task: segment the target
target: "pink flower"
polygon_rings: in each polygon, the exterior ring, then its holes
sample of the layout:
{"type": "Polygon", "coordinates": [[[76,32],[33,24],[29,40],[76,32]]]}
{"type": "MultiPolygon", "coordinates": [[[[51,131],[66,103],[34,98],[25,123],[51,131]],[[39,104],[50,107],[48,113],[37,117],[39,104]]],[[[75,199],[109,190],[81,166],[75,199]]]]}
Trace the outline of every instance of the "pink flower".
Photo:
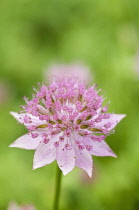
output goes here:
{"type": "Polygon", "coordinates": [[[29,132],[19,138],[9,146],[14,147],[31,150],[36,150],[35,152],[33,164],[33,169],[39,168],[51,163],[56,160],[60,169],[61,169],[64,175],[72,171],[75,166],[85,170],[91,178],[92,174],[93,162],[91,155],[100,156],[108,156],[117,157],[104,140],[109,135],[114,132],[114,127],[126,116],[123,114],[112,114],[107,112],[107,106],[103,106],[103,102],[104,98],[97,93],[100,91],[96,91],[95,86],[87,88],[84,82],[79,82],[76,77],[68,76],[61,80],[53,78],[49,86],[41,85],[33,96],[32,100],[25,99],[26,103],[23,107],[23,111],[19,113],[11,112],[14,118],[24,125],[29,132]]]}
{"type": "Polygon", "coordinates": [[[13,202],[9,204],[8,209],[9,210],[35,210],[35,207],[32,205],[24,205],[20,206],[18,205],[14,202],[13,202]]]}
{"type": "Polygon", "coordinates": [[[45,71],[45,78],[52,76],[56,76],[59,80],[62,80],[66,77],[64,76],[70,75],[74,75],[78,81],[85,81],[86,83],[90,83],[92,79],[92,75],[90,73],[90,69],[82,64],[80,63],[73,63],[72,65],[68,65],[56,64],[50,66],[48,70],[49,71],[45,71]]]}

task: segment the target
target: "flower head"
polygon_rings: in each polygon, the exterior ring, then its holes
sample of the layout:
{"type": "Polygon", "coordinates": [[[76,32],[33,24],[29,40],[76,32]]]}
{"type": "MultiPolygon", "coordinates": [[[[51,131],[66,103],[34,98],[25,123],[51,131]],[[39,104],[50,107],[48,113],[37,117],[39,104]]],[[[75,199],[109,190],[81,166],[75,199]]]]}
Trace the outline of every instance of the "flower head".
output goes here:
{"type": "Polygon", "coordinates": [[[14,202],[11,202],[8,207],[8,210],[35,210],[35,207],[32,205],[24,205],[20,206],[14,202]]]}
{"type": "Polygon", "coordinates": [[[67,76],[61,80],[54,77],[48,86],[43,85],[39,85],[39,88],[33,96],[32,100],[25,99],[26,105],[22,107],[23,109],[20,113],[10,112],[14,117],[28,129],[28,133],[22,136],[9,146],[32,150],[36,150],[35,152],[33,166],[34,169],[44,166],[51,163],[56,160],[60,169],[62,170],[64,175],[72,171],[75,166],[85,170],[91,178],[92,174],[93,163],[91,155],[102,156],[111,156],[116,157],[116,156],[106,143],[105,138],[113,132],[114,128],[125,115],[123,114],[112,114],[107,112],[109,106],[103,106],[104,98],[98,94],[100,92],[96,90],[95,84],[91,87],[87,88],[84,82],[79,82],[75,76],[67,76]]]}
{"type": "Polygon", "coordinates": [[[86,81],[86,83],[90,83],[92,80],[92,75],[90,73],[90,69],[84,65],[80,63],[74,63],[69,65],[57,64],[51,65],[48,70],[48,71],[43,72],[45,73],[44,77],[47,78],[53,76],[53,75],[57,77],[57,79],[62,80],[68,75],[72,75],[73,76],[74,74],[74,79],[75,77],[77,81],[80,82],[86,81]]]}

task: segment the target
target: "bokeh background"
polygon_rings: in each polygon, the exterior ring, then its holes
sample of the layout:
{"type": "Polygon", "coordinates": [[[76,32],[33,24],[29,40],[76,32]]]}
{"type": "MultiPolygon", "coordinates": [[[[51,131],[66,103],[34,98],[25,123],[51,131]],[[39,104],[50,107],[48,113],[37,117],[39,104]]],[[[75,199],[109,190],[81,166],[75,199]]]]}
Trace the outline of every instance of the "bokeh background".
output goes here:
{"type": "Polygon", "coordinates": [[[8,148],[9,144],[26,132],[24,126],[17,124],[16,120],[9,114],[10,110],[19,112],[21,103],[24,105],[23,96],[31,97],[32,91],[32,86],[36,86],[36,83],[46,80],[44,73],[48,68],[51,63],[59,63],[70,64],[76,62],[82,62],[91,68],[93,82],[98,84],[98,87],[103,89],[104,95],[111,101],[110,110],[112,112],[127,114],[127,117],[117,126],[116,133],[107,138],[107,141],[118,157],[117,159],[109,157],[94,157],[94,174],[92,179],[89,179],[83,171],[76,169],[63,178],[60,206],[61,210],[75,209],[85,210],[115,210],[119,209],[132,210],[139,210],[139,71],[139,62],[137,57],[139,46],[139,4],[138,0],[73,0],[50,0],[1,0],[0,3],[0,210],[6,210],[9,202],[15,201],[19,204],[34,204],[37,210],[52,210],[52,205],[55,187],[54,183],[55,179],[56,163],[54,163],[45,167],[32,171],[32,167],[33,151],[24,150],[13,148],[8,148]]]}

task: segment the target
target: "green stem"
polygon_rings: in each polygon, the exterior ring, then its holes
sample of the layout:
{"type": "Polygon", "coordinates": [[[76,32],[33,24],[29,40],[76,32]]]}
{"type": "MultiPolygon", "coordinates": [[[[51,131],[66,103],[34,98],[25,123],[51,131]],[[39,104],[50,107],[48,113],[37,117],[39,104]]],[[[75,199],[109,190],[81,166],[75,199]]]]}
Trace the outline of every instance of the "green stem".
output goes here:
{"type": "Polygon", "coordinates": [[[57,164],[56,182],[55,194],[54,203],[53,210],[58,210],[59,202],[60,195],[61,185],[61,181],[62,175],[61,177],[62,173],[62,172],[59,168],[57,164]]]}

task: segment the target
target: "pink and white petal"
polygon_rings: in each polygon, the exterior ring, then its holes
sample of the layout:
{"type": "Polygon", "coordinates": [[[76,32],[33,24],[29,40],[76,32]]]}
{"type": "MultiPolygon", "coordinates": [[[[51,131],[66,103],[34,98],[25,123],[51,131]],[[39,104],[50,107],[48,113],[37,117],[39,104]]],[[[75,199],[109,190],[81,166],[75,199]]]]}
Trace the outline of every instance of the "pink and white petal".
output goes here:
{"type": "Polygon", "coordinates": [[[110,128],[108,128],[109,131],[113,129],[114,129],[114,127],[127,115],[123,114],[112,114],[111,113],[110,118],[106,119],[104,119],[99,123],[96,124],[96,127],[101,129],[102,127],[103,129],[104,125],[110,122],[111,124],[110,128]]]}
{"type": "Polygon", "coordinates": [[[94,141],[90,138],[85,138],[84,140],[83,138],[83,143],[86,145],[91,145],[92,147],[93,148],[89,151],[90,153],[91,154],[97,156],[108,156],[117,157],[116,155],[111,149],[105,141],[100,142],[96,141],[94,141]]]}
{"type": "Polygon", "coordinates": [[[35,138],[32,138],[31,133],[28,133],[20,137],[15,141],[11,144],[10,143],[9,147],[14,147],[23,149],[32,150],[36,149],[39,144],[42,140],[42,136],[41,135],[37,135],[39,136],[35,138]]]}
{"type": "Polygon", "coordinates": [[[54,142],[58,140],[60,138],[58,137],[54,137],[53,139],[49,139],[51,140],[46,144],[42,142],[39,144],[35,152],[34,156],[33,165],[33,169],[39,168],[51,163],[56,159],[56,147],[54,146],[54,142]]]}
{"type": "Polygon", "coordinates": [[[75,166],[75,152],[73,147],[69,138],[65,139],[62,143],[61,141],[58,147],[57,146],[56,156],[57,162],[59,167],[62,171],[64,175],[65,175],[71,171],[72,171],[75,166]],[[68,140],[68,148],[65,147],[67,143],[68,140]]]}
{"type": "Polygon", "coordinates": [[[24,126],[33,125],[38,126],[46,123],[45,122],[45,121],[40,120],[39,118],[27,113],[22,113],[10,112],[11,115],[20,123],[26,125],[24,126]],[[25,123],[24,120],[25,115],[26,115],[30,118],[31,122],[29,123],[25,123]]]}
{"type": "Polygon", "coordinates": [[[75,164],[76,166],[86,171],[90,178],[91,176],[92,178],[93,163],[92,157],[90,153],[85,149],[84,148],[81,152],[79,149],[77,145],[74,146],[75,150],[75,157],[76,155],[75,164]]]}

